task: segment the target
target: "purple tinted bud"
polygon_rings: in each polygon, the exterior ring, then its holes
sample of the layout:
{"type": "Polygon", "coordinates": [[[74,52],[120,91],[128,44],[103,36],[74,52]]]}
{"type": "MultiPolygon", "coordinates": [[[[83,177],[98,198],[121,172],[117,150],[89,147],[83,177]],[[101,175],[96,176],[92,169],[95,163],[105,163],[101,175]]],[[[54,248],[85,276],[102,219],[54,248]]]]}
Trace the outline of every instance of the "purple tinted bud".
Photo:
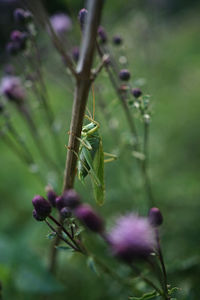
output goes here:
{"type": "Polygon", "coordinates": [[[105,44],[107,41],[107,35],[105,29],[101,26],[99,26],[98,30],[98,34],[100,43],[105,44]]]}
{"type": "Polygon", "coordinates": [[[134,260],[143,259],[147,259],[150,254],[154,251],[156,244],[155,230],[154,229],[149,222],[147,218],[136,216],[138,215],[130,214],[125,216],[118,219],[116,225],[112,228],[107,237],[109,243],[113,254],[114,255],[127,262],[130,262],[134,260]]]}
{"type": "Polygon", "coordinates": [[[121,70],[120,70],[119,74],[119,78],[124,81],[128,81],[130,78],[130,73],[127,69],[123,69],[121,70]]]}
{"type": "Polygon", "coordinates": [[[60,214],[63,219],[68,218],[72,217],[71,216],[71,210],[69,208],[65,207],[64,207],[60,210],[60,214]]]}
{"type": "Polygon", "coordinates": [[[39,215],[35,209],[34,208],[32,215],[33,213],[33,217],[38,221],[42,221],[45,220],[45,217],[39,215]]]}
{"type": "Polygon", "coordinates": [[[25,32],[21,32],[17,30],[14,30],[11,34],[10,38],[14,45],[16,45],[17,48],[18,46],[18,50],[24,50],[26,47],[26,43],[28,36],[29,35],[25,32]]]}
{"type": "Polygon", "coordinates": [[[29,22],[32,21],[32,14],[28,11],[26,11],[20,8],[17,8],[14,12],[14,17],[15,21],[19,23],[20,24],[24,25],[24,24],[29,22]]]}
{"type": "Polygon", "coordinates": [[[37,195],[32,199],[32,203],[37,213],[40,217],[42,217],[46,218],[51,212],[51,206],[50,204],[46,199],[39,195],[37,195]]]}
{"type": "Polygon", "coordinates": [[[149,212],[148,217],[149,221],[152,225],[156,227],[161,225],[163,222],[163,217],[159,209],[155,207],[154,207],[150,209],[149,212]]]}
{"type": "Polygon", "coordinates": [[[138,88],[134,88],[133,90],[132,88],[132,93],[135,98],[139,98],[142,94],[142,91],[138,88]]]}
{"type": "Polygon", "coordinates": [[[4,76],[2,80],[0,86],[0,92],[6,96],[9,100],[14,101],[18,101],[16,102],[23,101],[25,98],[25,92],[21,84],[20,78],[13,76],[4,76]]]}
{"type": "Polygon", "coordinates": [[[80,54],[79,47],[74,47],[72,50],[72,56],[75,62],[78,62],[79,56],[80,54]]]}
{"type": "Polygon", "coordinates": [[[84,8],[80,10],[78,15],[78,19],[82,30],[83,30],[86,23],[87,16],[88,12],[87,9],[84,8]]]}
{"type": "Polygon", "coordinates": [[[80,206],[81,200],[80,202],[80,197],[75,190],[71,189],[70,189],[66,191],[65,191],[62,196],[64,202],[64,206],[67,207],[71,208],[72,209],[78,206],[79,204],[80,206]]]}
{"type": "Polygon", "coordinates": [[[117,45],[121,45],[122,43],[122,38],[118,35],[117,35],[113,37],[113,44],[117,45]]]}
{"type": "Polygon", "coordinates": [[[56,33],[59,35],[62,35],[68,32],[72,29],[72,24],[71,20],[69,16],[63,13],[58,13],[56,14],[51,16],[50,21],[51,25],[56,33]]]}
{"type": "Polygon", "coordinates": [[[79,205],[74,211],[74,213],[79,220],[84,224],[92,231],[99,233],[100,233],[104,230],[104,226],[103,221],[96,213],[92,208],[92,207],[86,204],[81,204],[83,205],[79,205]]]}
{"type": "Polygon", "coordinates": [[[47,198],[51,205],[54,207],[56,206],[56,199],[57,195],[53,189],[49,187],[47,190],[47,198]]]}
{"type": "Polygon", "coordinates": [[[56,206],[58,210],[61,210],[64,206],[65,208],[65,203],[63,197],[62,196],[58,196],[57,198],[56,196],[56,206]]]}

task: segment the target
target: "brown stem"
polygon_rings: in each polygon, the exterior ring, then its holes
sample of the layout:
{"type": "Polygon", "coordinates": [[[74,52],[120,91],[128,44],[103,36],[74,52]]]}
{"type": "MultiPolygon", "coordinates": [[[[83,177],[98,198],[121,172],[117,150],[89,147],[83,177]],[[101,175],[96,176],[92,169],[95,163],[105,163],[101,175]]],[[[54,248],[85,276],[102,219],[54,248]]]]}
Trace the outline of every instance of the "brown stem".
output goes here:
{"type": "MultiPolygon", "coordinates": [[[[89,92],[92,81],[91,80],[91,71],[95,49],[97,29],[100,22],[101,13],[103,5],[103,0],[88,0],[88,15],[87,22],[82,39],[82,44],[80,53],[80,57],[77,68],[75,77],[76,79],[76,83],[73,106],[72,111],[72,115],[70,129],[71,133],[69,137],[68,148],[70,149],[67,154],[66,160],[66,164],[64,176],[63,191],[64,191],[73,187],[76,172],[77,156],[73,153],[78,153],[79,149],[79,141],[76,137],[80,137],[82,128],[86,105],[89,92]]],[[[55,270],[55,265],[57,253],[54,249],[51,258],[51,265],[55,270]]],[[[57,244],[59,243],[59,238],[57,238],[54,243],[57,244]]]]}

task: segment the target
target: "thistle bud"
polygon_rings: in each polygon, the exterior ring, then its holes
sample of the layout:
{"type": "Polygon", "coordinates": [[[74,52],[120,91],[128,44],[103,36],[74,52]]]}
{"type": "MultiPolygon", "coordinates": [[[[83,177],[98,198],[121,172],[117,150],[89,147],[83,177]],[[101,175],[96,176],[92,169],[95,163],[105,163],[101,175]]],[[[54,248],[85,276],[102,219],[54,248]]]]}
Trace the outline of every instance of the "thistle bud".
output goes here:
{"type": "Polygon", "coordinates": [[[56,206],[56,199],[57,195],[51,186],[47,186],[46,190],[47,194],[47,198],[51,205],[54,207],[56,206]]]}
{"type": "Polygon", "coordinates": [[[83,30],[86,23],[86,20],[88,12],[87,9],[84,8],[80,10],[78,15],[78,19],[82,30],[83,30]]]}
{"type": "Polygon", "coordinates": [[[105,44],[107,41],[107,35],[105,29],[101,26],[99,26],[98,29],[98,34],[100,43],[105,44]]]}
{"type": "Polygon", "coordinates": [[[111,230],[107,236],[107,240],[110,245],[111,249],[113,255],[129,263],[136,260],[141,259],[147,259],[154,250],[156,246],[156,240],[155,231],[153,227],[149,222],[147,218],[141,217],[134,214],[129,214],[118,219],[116,224],[111,230]]]}
{"type": "Polygon", "coordinates": [[[130,78],[130,72],[126,69],[122,69],[119,73],[119,78],[124,81],[128,81],[130,78]]]}
{"type": "Polygon", "coordinates": [[[122,38],[118,35],[117,35],[113,37],[113,44],[116,45],[121,45],[122,43],[122,38]]]}
{"type": "Polygon", "coordinates": [[[96,213],[92,208],[92,207],[86,204],[82,204],[75,208],[74,213],[76,217],[92,231],[95,232],[100,233],[104,230],[104,226],[103,221],[96,213]]]}
{"type": "Polygon", "coordinates": [[[56,197],[55,203],[58,210],[61,210],[64,206],[65,208],[65,205],[64,200],[62,196],[57,196],[59,197],[56,197]]]}
{"type": "Polygon", "coordinates": [[[75,62],[78,62],[79,56],[80,54],[79,47],[74,47],[72,50],[72,57],[75,62]]]}
{"type": "Polygon", "coordinates": [[[25,98],[25,92],[20,80],[21,79],[15,76],[4,76],[2,80],[0,86],[0,92],[6,96],[9,100],[17,102],[17,103],[24,100],[25,98]]]}
{"type": "Polygon", "coordinates": [[[39,215],[35,209],[34,209],[32,213],[33,217],[38,221],[44,221],[45,219],[45,217],[39,215]]]}
{"type": "Polygon", "coordinates": [[[149,221],[152,225],[152,226],[156,227],[160,226],[163,222],[163,217],[159,209],[155,207],[154,207],[150,209],[149,212],[148,217],[149,221]]]}
{"type": "Polygon", "coordinates": [[[133,88],[132,91],[133,96],[136,98],[138,98],[142,95],[142,91],[138,88],[133,88]]]}
{"type": "Polygon", "coordinates": [[[51,212],[51,206],[50,204],[46,199],[39,195],[37,195],[32,199],[32,203],[36,212],[38,216],[45,219],[51,212]]]}
{"type": "Polygon", "coordinates": [[[80,202],[80,197],[74,189],[70,189],[70,190],[65,191],[62,196],[65,208],[66,207],[70,207],[68,208],[73,209],[79,205],[80,205],[81,201],[80,202]]]}

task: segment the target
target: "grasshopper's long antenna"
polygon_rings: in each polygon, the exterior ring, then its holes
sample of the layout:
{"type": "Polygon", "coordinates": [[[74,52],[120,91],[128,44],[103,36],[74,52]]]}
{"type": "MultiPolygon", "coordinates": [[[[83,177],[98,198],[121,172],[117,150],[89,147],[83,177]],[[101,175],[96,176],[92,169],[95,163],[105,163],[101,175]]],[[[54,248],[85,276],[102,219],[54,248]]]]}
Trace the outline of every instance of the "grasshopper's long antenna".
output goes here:
{"type": "Polygon", "coordinates": [[[94,121],[95,113],[95,97],[94,88],[94,84],[92,84],[92,89],[93,103],[93,119],[94,121]]]}
{"type": "Polygon", "coordinates": [[[92,119],[92,116],[90,111],[88,107],[86,105],[86,109],[88,113],[90,118],[92,119]]]}

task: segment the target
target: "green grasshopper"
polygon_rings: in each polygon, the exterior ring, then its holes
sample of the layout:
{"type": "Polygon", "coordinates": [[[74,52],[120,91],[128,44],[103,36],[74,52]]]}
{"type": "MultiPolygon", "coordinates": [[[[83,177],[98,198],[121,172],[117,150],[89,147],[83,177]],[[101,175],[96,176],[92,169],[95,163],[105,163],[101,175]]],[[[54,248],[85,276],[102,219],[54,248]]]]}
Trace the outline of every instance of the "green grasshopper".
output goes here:
{"type": "Polygon", "coordinates": [[[79,153],[78,166],[78,177],[83,183],[86,176],[90,174],[92,181],[93,188],[95,200],[99,205],[103,205],[105,196],[104,168],[104,162],[110,162],[117,158],[115,155],[103,152],[102,140],[99,134],[99,123],[95,121],[90,117],[86,116],[87,119],[91,122],[83,127],[81,133],[79,153]],[[104,160],[104,156],[108,156],[109,158],[104,160]]]}

